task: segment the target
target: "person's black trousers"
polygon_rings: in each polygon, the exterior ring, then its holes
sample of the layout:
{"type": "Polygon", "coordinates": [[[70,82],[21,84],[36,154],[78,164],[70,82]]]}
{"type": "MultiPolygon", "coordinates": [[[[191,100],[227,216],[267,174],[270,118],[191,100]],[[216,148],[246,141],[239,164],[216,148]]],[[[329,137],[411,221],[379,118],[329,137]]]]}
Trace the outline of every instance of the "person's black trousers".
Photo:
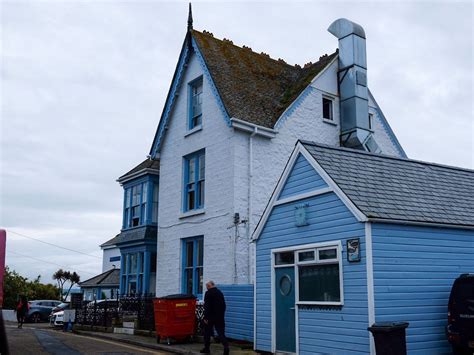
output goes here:
{"type": "Polygon", "coordinates": [[[225,335],[225,323],[224,321],[220,322],[208,321],[208,324],[203,324],[205,325],[204,332],[204,345],[205,349],[210,349],[210,339],[213,333],[213,328],[216,330],[219,340],[224,347],[225,351],[229,349],[229,347],[227,339],[225,335]]]}

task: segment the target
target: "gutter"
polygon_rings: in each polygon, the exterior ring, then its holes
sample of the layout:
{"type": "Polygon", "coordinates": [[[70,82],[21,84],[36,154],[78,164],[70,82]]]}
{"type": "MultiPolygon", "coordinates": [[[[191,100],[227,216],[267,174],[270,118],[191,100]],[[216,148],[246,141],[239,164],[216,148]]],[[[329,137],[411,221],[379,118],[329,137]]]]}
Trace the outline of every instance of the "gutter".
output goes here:
{"type": "Polygon", "coordinates": [[[276,137],[277,131],[273,129],[265,127],[251,123],[235,118],[230,118],[232,128],[246,132],[251,133],[253,137],[255,135],[271,139],[276,137]]]}
{"type": "Polygon", "coordinates": [[[401,220],[394,219],[372,218],[368,218],[366,222],[381,223],[393,224],[410,225],[415,225],[432,227],[445,228],[463,229],[474,230],[474,225],[446,224],[442,223],[430,222],[417,221],[401,220]]]}

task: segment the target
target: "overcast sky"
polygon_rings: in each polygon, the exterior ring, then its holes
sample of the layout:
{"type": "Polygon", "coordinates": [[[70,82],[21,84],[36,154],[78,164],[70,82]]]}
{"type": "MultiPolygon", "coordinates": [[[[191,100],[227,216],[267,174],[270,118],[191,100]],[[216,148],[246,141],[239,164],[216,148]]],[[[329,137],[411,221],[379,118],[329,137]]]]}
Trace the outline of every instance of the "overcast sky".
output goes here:
{"type": "MultiPolygon", "coordinates": [[[[60,267],[78,271],[83,280],[101,272],[101,253],[98,245],[116,235],[121,227],[122,189],[115,179],[146,158],[150,148],[186,31],[187,2],[131,1],[53,1],[49,2],[3,1],[1,19],[1,203],[0,226],[8,230],[7,265],[31,279],[40,274],[44,281],[51,281],[51,274],[60,267]],[[95,256],[86,256],[27,239],[14,232],[95,256]]],[[[334,19],[345,17],[362,25],[367,33],[368,79],[370,88],[402,145],[410,158],[469,168],[473,169],[473,6],[471,2],[436,1],[400,2],[197,2],[193,3],[194,29],[212,31],[215,37],[232,39],[235,44],[249,46],[256,52],[264,51],[291,64],[315,61],[324,53],[332,53],[337,47],[337,39],[325,30],[334,19]]]]}

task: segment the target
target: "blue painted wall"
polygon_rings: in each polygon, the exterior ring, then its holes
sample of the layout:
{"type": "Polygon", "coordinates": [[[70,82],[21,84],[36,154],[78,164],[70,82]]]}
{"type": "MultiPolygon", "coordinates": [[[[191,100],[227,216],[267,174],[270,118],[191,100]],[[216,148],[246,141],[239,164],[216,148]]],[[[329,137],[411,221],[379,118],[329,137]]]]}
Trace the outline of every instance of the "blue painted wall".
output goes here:
{"type": "Polygon", "coordinates": [[[341,240],[343,251],[342,256],[344,288],[344,304],[341,308],[324,309],[313,306],[299,309],[299,348],[301,354],[330,353],[361,354],[369,352],[368,320],[365,245],[365,235],[364,224],[359,222],[333,192],[278,206],[274,208],[257,242],[256,268],[257,318],[256,324],[257,334],[256,346],[258,350],[271,351],[271,263],[271,249],[329,241],[341,240]],[[360,238],[362,262],[347,263],[346,240],[355,237],[360,238]],[[309,226],[295,227],[294,207],[302,203],[308,203],[307,218],[309,226]]]}
{"type": "Polygon", "coordinates": [[[474,231],[413,226],[405,226],[385,224],[374,224],[372,228],[375,299],[375,313],[376,321],[407,321],[411,324],[407,330],[407,346],[409,354],[430,354],[449,353],[450,349],[445,334],[445,327],[447,323],[447,306],[450,290],[454,279],[462,273],[474,271],[474,231]]]}
{"type": "Polygon", "coordinates": [[[226,302],[226,336],[233,339],[242,340],[253,342],[253,320],[254,290],[253,285],[218,285],[218,288],[223,292],[226,302]]]}
{"type": "Polygon", "coordinates": [[[325,182],[308,162],[304,157],[300,154],[297,158],[294,166],[280,194],[279,199],[280,199],[300,194],[307,192],[316,190],[328,186],[325,182]]]}

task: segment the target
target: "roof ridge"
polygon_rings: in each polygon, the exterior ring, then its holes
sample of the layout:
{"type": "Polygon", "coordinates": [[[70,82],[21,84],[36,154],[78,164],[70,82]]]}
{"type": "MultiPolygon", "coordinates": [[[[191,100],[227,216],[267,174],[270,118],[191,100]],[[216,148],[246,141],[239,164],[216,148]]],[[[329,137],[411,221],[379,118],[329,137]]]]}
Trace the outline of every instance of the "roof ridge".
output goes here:
{"type": "MultiPolygon", "coordinates": [[[[280,58],[276,59],[272,57],[267,53],[263,52],[259,53],[255,51],[250,47],[245,45],[240,46],[235,44],[232,40],[225,38],[221,39],[214,36],[211,32],[204,30],[202,32],[195,29],[193,29],[192,32],[196,32],[200,34],[221,42],[231,45],[241,50],[246,50],[256,55],[264,58],[269,59],[276,63],[287,66],[298,71],[302,71],[316,64],[323,59],[334,54],[335,53],[329,53],[331,54],[326,53],[320,56],[318,60],[314,62],[305,63],[304,65],[296,64],[292,65],[286,62],[284,59],[280,58]]],[[[334,51],[338,53],[338,50],[334,51]]]]}
{"type": "Polygon", "coordinates": [[[304,145],[309,145],[314,146],[336,150],[341,151],[345,151],[357,154],[368,155],[381,158],[387,158],[393,160],[404,161],[412,163],[415,163],[449,169],[463,171],[467,172],[474,173],[474,169],[452,166],[438,163],[428,162],[420,160],[392,156],[385,154],[378,154],[349,148],[332,146],[320,143],[304,140],[297,140],[304,145]]]}

